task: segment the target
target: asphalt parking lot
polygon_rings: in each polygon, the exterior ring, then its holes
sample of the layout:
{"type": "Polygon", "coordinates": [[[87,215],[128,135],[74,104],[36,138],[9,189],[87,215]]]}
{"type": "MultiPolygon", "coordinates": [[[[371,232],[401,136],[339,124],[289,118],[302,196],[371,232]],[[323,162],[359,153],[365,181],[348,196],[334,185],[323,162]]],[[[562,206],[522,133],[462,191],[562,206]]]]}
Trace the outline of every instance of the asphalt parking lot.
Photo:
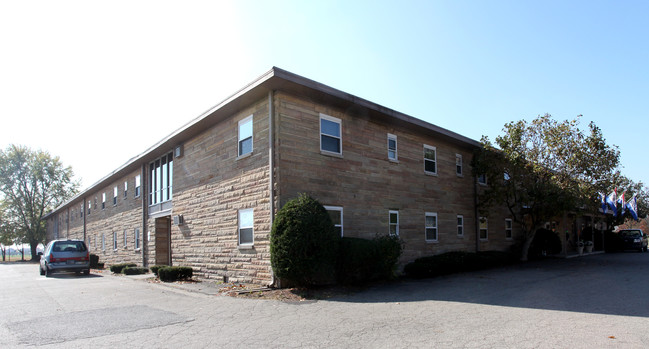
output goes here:
{"type": "Polygon", "coordinates": [[[47,278],[39,276],[37,264],[0,264],[0,302],[2,309],[0,320],[0,347],[17,348],[37,346],[47,348],[94,347],[215,348],[268,347],[289,348],[374,347],[525,348],[649,348],[649,280],[646,276],[649,268],[649,253],[619,253],[598,255],[566,260],[551,260],[480,272],[468,273],[425,280],[403,281],[372,287],[362,292],[314,302],[288,303],[279,301],[242,299],[215,295],[212,288],[193,285],[192,289],[152,283],[140,279],[104,273],[87,277],[64,275],[47,278]]]}

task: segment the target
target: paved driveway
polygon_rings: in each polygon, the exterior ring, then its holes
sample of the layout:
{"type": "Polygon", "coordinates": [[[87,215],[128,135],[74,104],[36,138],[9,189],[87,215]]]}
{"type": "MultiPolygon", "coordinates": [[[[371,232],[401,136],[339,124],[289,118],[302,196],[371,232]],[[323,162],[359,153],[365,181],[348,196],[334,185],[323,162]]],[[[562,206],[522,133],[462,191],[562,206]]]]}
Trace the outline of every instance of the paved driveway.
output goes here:
{"type": "Polygon", "coordinates": [[[51,278],[39,277],[36,265],[0,264],[0,346],[11,348],[37,345],[50,348],[92,347],[96,348],[133,347],[177,348],[310,347],[368,347],[537,348],[591,348],[596,347],[649,348],[648,253],[622,253],[592,256],[568,260],[554,260],[482,272],[469,273],[420,281],[399,282],[338,299],[300,304],[232,298],[186,291],[133,279],[108,275],[89,277],[64,276],[51,278]]]}

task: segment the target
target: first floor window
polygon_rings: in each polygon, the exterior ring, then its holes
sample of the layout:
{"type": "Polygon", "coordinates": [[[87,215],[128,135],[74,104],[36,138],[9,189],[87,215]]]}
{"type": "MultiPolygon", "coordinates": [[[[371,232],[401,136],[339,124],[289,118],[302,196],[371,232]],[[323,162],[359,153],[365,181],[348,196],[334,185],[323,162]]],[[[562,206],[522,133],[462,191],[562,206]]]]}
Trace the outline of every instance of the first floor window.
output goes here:
{"type": "Polygon", "coordinates": [[[239,245],[253,245],[254,241],[254,213],[253,209],[245,209],[239,210],[238,215],[239,245]]]}
{"type": "Polygon", "coordinates": [[[320,114],[320,143],[321,151],[324,151],[337,154],[342,154],[342,149],[341,124],[341,120],[324,114],[320,114]]]}
{"type": "Polygon", "coordinates": [[[513,230],[512,219],[505,219],[505,238],[507,239],[511,239],[513,238],[512,231],[513,230]]]}
{"type": "Polygon", "coordinates": [[[425,172],[431,174],[437,174],[436,159],[436,147],[425,145],[424,146],[424,154],[425,172]]]}
{"type": "Polygon", "coordinates": [[[135,250],[141,249],[140,248],[140,232],[139,228],[136,228],[134,231],[134,246],[135,250]]]}
{"type": "Polygon", "coordinates": [[[113,232],[113,249],[116,250],[118,249],[118,243],[117,236],[117,232],[113,232]]]}
{"type": "Polygon", "coordinates": [[[105,234],[102,234],[101,245],[102,251],[105,251],[106,249],[105,238],[105,234]]]}
{"type": "Polygon", "coordinates": [[[123,236],[124,247],[126,250],[127,246],[127,231],[128,230],[124,229],[123,236]]]}
{"type": "Polygon", "coordinates": [[[478,183],[482,185],[486,185],[487,183],[487,179],[486,174],[482,174],[478,175],[478,183]]]}
{"type": "Polygon", "coordinates": [[[399,211],[397,210],[390,210],[389,213],[389,234],[392,235],[399,236],[399,211]]]}
{"type": "Polygon", "coordinates": [[[253,152],[253,117],[252,115],[238,122],[238,156],[241,156],[253,152]]]}
{"type": "Polygon", "coordinates": [[[461,215],[457,215],[457,233],[458,237],[462,237],[464,234],[464,223],[463,216],[461,215]]]}
{"type": "Polygon", "coordinates": [[[343,235],[343,209],[342,207],[334,206],[324,206],[328,213],[335,228],[336,233],[340,236],[342,237],[343,235]]]}
{"type": "Polygon", "coordinates": [[[480,217],[479,222],[479,238],[482,240],[487,240],[488,238],[488,221],[486,217],[480,217]]]}
{"type": "Polygon", "coordinates": [[[437,213],[427,212],[425,214],[425,241],[438,241],[437,220],[437,213]]]}

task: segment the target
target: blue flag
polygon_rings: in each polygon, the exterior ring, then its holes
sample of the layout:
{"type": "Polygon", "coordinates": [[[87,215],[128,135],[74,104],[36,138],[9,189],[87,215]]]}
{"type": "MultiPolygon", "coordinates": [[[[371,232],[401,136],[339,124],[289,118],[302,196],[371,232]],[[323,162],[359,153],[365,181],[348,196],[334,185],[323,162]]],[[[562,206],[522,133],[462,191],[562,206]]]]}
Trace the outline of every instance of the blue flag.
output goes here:
{"type": "Polygon", "coordinates": [[[611,210],[613,211],[614,216],[617,216],[617,206],[616,208],[617,194],[616,189],[614,189],[614,191],[606,197],[606,202],[611,210]]]}
{"type": "Polygon", "coordinates": [[[626,206],[629,211],[634,219],[635,220],[637,221],[638,220],[637,209],[637,202],[636,195],[634,195],[626,204],[626,206]]]}

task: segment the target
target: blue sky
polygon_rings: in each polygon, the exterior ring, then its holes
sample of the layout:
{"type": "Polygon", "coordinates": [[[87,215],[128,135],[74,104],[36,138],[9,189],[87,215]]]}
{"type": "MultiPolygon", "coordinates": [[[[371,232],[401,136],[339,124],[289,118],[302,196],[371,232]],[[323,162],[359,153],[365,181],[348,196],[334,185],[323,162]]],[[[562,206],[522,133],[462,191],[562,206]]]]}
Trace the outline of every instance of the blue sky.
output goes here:
{"type": "Polygon", "coordinates": [[[649,125],[649,1],[218,1],[210,2],[126,1],[100,2],[72,1],[0,2],[0,114],[5,125],[0,130],[0,148],[15,143],[48,150],[74,169],[85,188],[274,66],[276,66],[478,140],[483,134],[495,139],[505,123],[548,113],[561,120],[583,115],[582,127],[593,121],[601,128],[608,143],[620,146],[624,175],[649,185],[646,135],[649,125]]]}

